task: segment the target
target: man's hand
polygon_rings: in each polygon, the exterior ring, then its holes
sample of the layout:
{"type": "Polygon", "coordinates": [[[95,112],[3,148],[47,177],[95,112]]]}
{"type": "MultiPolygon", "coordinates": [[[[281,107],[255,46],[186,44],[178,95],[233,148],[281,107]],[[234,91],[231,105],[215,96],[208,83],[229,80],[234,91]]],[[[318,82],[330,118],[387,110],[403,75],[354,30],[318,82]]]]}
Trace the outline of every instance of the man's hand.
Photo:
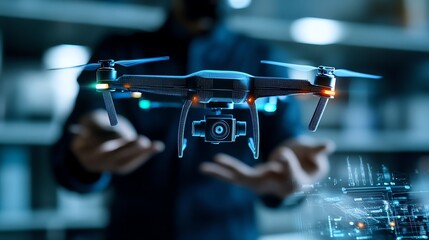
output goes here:
{"type": "Polygon", "coordinates": [[[334,149],[334,145],[330,142],[316,143],[311,139],[306,139],[305,138],[288,141],[274,149],[267,162],[262,163],[254,167],[250,167],[234,157],[224,154],[219,154],[214,157],[215,162],[211,163],[207,162],[201,165],[202,172],[214,176],[232,183],[238,184],[249,188],[260,194],[273,194],[281,197],[285,197],[297,190],[304,184],[311,184],[326,175],[329,169],[328,156],[334,149]]]}
{"type": "Polygon", "coordinates": [[[85,169],[92,172],[102,172],[106,171],[114,173],[125,174],[129,173],[138,168],[155,154],[164,151],[164,144],[159,141],[152,141],[144,136],[139,136],[129,121],[123,117],[119,116],[119,123],[116,127],[111,127],[107,118],[107,113],[103,110],[97,110],[83,117],[80,122],[80,125],[71,127],[71,131],[76,134],[72,141],[71,149],[85,169]]]}

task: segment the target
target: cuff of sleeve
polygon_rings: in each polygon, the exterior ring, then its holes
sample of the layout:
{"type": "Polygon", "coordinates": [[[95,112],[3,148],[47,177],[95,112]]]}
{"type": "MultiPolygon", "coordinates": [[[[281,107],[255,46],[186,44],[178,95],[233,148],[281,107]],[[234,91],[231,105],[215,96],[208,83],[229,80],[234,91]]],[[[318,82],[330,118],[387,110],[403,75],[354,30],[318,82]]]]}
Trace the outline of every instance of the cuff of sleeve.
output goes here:
{"type": "Polygon", "coordinates": [[[269,194],[265,194],[267,195],[262,195],[261,198],[262,202],[268,207],[272,208],[276,208],[282,205],[283,199],[275,195],[269,194]]]}
{"type": "Polygon", "coordinates": [[[85,169],[83,167],[75,158],[68,158],[65,166],[69,171],[71,173],[68,177],[69,182],[72,186],[72,188],[78,191],[83,193],[92,192],[103,190],[108,186],[112,177],[111,173],[106,172],[98,173],[93,173],[89,172],[85,169]]]}
{"type": "Polygon", "coordinates": [[[104,172],[100,174],[98,180],[94,182],[91,184],[83,184],[79,187],[85,192],[94,192],[103,190],[107,188],[111,180],[112,176],[110,173],[104,172]]]}

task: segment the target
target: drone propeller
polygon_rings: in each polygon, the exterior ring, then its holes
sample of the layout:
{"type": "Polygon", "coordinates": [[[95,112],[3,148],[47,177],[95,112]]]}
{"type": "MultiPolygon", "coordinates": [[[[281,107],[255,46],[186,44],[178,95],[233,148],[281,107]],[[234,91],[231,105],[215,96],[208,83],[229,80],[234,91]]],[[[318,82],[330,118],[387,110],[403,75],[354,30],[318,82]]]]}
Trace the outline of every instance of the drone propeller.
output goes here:
{"type": "Polygon", "coordinates": [[[97,63],[92,63],[73,66],[69,67],[57,68],[52,68],[49,70],[58,70],[76,68],[84,68],[81,70],[92,71],[90,70],[95,70],[101,67],[103,63],[107,63],[109,67],[113,67],[115,65],[119,65],[125,67],[129,67],[137,65],[146,63],[159,61],[168,60],[169,58],[168,56],[164,56],[162,57],[144,58],[140,59],[126,60],[122,60],[116,61],[112,60],[100,61],[97,63]]]}
{"type": "MultiPolygon", "coordinates": [[[[362,73],[352,71],[344,69],[338,69],[332,71],[332,74],[338,77],[347,77],[368,78],[377,79],[381,78],[381,76],[362,73]]],[[[261,63],[286,67],[294,69],[300,71],[310,71],[319,69],[321,68],[317,67],[306,65],[302,65],[287,63],[278,62],[265,60],[262,60],[261,63]]]]}

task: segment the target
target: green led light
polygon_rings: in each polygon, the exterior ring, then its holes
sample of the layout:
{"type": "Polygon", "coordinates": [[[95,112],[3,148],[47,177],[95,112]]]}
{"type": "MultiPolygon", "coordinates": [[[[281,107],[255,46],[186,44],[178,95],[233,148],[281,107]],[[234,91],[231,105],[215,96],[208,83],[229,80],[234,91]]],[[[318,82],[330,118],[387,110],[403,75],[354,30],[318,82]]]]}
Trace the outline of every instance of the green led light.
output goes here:
{"type": "Polygon", "coordinates": [[[149,109],[151,106],[151,102],[148,100],[140,100],[139,103],[139,107],[142,109],[149,109]]]}
{"type": "Polygon", "coordinates": [[[267,102],[264,106],[264,111],[269,112],[274,112],[278,109],[277,108],[276,104],[268,103],[267,102]]]}
{"type": "Polygon", "coordinates": [[[96,87],[97,83],[94,83],[90,84],[86,84],[79,86],[82,88],[89,89],[94,90],[92,89],[96,89],[96,87]]]}

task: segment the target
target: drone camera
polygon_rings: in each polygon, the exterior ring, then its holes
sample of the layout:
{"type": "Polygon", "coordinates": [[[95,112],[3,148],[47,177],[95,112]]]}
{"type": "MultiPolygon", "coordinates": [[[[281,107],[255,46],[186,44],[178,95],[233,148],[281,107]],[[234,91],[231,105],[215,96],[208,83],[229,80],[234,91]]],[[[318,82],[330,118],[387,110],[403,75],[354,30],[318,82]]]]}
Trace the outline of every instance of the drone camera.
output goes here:
{"type": "Polygon", "coordinates": [[[228,114],[222,115],[209,115],[205,116],[205,120],[197,121],[193,121],[192,128],[192,136],[197,137],[204,137],[206,142],[210,142],[216,144],[223,142],[234,142],[237,137],[246,135],[246,122],[242,121],[237,121],[232,115],[228,114]]]}

